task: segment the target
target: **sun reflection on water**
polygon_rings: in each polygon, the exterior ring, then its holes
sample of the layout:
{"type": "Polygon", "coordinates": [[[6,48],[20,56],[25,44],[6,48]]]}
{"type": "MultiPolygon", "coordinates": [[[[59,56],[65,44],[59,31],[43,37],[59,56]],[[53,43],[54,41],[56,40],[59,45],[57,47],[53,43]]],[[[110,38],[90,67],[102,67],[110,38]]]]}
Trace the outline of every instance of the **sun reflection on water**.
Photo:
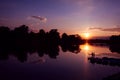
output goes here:
{"type": "Polygon", "coordinates": [[[90,51],[90,46],[87,42],[86,44],[80,46],[81,49],[85,51],[90,51]]]}
{"type": "Polygon", "coordinates": [[[87,43],[84,47],[84,50],[88,51],[89,49],[89,45],[87,43]]]}
{"type": "Polygon", "coordinates": [[[89,43],[86,43],[82,45],[81,44],[80,48],[82,51],[81,52],[85,54],[83,54],[85,58],[85,61],[84,59],[85,63],[88,63],[88,60],[87,59],[89,55],[91,52],[91,47],[89,43]]]}
{"type": "Polygon", "coordinates": [[[83,53],[84,59],[84,75],[87,75],[88,71],[87,73],[88,69],[88,65],[89,61],[88,63],[88,57],[90,53],[91,47],[89,44],[90,43],[86,43],[82,45],[80,45],[81,53],[83,53]]]}

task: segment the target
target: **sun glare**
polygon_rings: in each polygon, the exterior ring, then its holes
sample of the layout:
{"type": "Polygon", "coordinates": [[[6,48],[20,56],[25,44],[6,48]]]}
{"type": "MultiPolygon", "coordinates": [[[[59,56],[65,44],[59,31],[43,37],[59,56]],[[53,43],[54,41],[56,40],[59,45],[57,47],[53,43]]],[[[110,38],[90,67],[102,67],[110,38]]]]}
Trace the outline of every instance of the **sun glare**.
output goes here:
{"type": "Polygon", "coordinates": [[[90,36],[90,33],[86,32],[85,34],[84,32],[84,36],[87,40],[90,36]]]}
{"type": "Polygon", "coordinates": [[[88,38],[90,34],[87,32],[85,34],[86,39],[87,38],[88,38]]]}

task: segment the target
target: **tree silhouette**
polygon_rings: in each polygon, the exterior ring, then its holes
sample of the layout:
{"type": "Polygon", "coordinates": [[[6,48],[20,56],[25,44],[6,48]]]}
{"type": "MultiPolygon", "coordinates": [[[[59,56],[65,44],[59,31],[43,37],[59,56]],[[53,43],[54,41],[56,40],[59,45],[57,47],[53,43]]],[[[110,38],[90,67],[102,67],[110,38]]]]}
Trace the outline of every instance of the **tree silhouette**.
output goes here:
{"type": "Polygon", "coordinates": [[[110,44],[119,44],[120,42],[120,35],[112,35],[109,40],[110,40],[110,44]]]}
{"type": "Polygon", "coordinates": [[[60,35],[57,29],[52,29],[48,32],[46,32],[42,29],[40,29],[38,33],[35,33],[31,31],[30,33],[29,30],[28,26],[24,25],[19,26],[21,27],[17,27],[13,30],[11,30],[7,27],[1,26],[0,29],[0,60],[7,60],[9,57],[9,55],[13,55],[14,56],[21,62],[23,62],[27,60],[27,54],[30,53],[28,54],[32,54],[36,52],[37,52],[40,57],[44,56],[45,54],[49,56],[51,58],[57,58],[57,57],[59,54],[59,46],[61,46],[63,51],[65,52],[68,51],[75,53],[76,53],[80,52],[79,45],[81,41],[82,41],[80,36],[78,35],[67,35],[65,32],[62,36],[62,38],[60,38],[60,35]]]}
{"type": "MultiPolygon", "coordinates": [[[[54,29],[50,30],[47,36],[48,42],[49,40],[51,45],[51,41],[52,42],[58,45],[60,41],[59,31],[58,33],[57,30],[58,29],[54,29]]],[[[53,43],[52,45],[54,45],[53,43]]]]}

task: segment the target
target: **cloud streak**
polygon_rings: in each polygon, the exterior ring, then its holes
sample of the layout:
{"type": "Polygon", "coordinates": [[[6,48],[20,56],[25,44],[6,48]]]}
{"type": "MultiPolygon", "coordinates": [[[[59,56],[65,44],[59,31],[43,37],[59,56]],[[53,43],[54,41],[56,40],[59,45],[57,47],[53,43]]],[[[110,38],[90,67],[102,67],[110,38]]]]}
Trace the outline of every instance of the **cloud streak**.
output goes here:
{"type": "Polygon", "coordinates": [[[41,21],[42,22],[46,23],[47,22],[47,18],[39,16],[32,16],[30,17],[41,21]]]}
{"type": "Polygon", "coordinates": [[[120,26],[116,26],[118,27],[108,28],[101,28],[97,27],[89,28],[91,30],[98,30],[103,31],[116,32],[120,32],[120,26]]]}

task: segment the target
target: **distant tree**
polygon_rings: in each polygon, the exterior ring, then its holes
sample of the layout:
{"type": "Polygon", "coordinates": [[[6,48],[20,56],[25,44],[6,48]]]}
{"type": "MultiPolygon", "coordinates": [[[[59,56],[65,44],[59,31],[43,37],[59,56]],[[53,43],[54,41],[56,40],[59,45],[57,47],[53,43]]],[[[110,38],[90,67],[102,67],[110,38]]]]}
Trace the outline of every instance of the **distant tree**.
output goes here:
{"type": "Polygon", "coordinates": [[[13,39],[16,39],[14,40],[18,39],[16,40],[20,42],[27,40],[28,36],[28,30],[29,32],[28,26],[24,25],[19,26],[21,27],[16,27],[12,32],[13,39]]]}
{"type": "Polygon", "coordinates": [[[47,38],[48,38],[50,43],[52,42],[53,43],[58,45],[60,41],[60,36],[58,31],[56,30],[58,29],[53,29],[49,31],[47,38]]]}
{"type": "Polygon", "coordinates": [[[1,26],[0,29],[0,46],[2,46],[3,48],[3,46],[7,47],[9,45],[11,37],[11,33],[9,28],[4,26],[1,26]]]}
{"type": "Polygon", "coordinates": [[[77,44],[81,44],[82,43],[82,39],[81,38],[78,34],[74,35],[68,35],[65,33],[63,33],[62,36],[61,42],[67,44],[76,45],[77,44]]]}
{"type": "Polygon", "coordinates": [[[11,30],[9,28],[4,26],[0,26],[0,33],[9,32],[11,30]]]}
{"type": "Polygon", "coordinates": [[[109,40],[110,40],[111,45],[113,42],[113,44],[118,43],[116,44],[120,43],[120,35],[112,35],[109,40]]]}
{"type": "Polygon", "coordinates": [[[0,28],[0,37],[8,37],[9,33],[10,33],[10,29],[8,27],[2,26],[0,28]]]}
{"type": "Polygon", "coordinates": [[[26,37],[28,34],[28,30],[29,32],[28,26],[24,25],[23,25],[19,27],[18,27],[13,30],[13,33],[16,34],[17,37],[26,37]]]}
{"type": "Polygon", "coordinates": [[[38,38],[41,43],[45,43],[46,36],[46,32],[42,29],[40,29],[38,34],[38,38]]]}
{"type": "Polygon", "coordinates": [[[63,39],[67,38],[69,36],[65,33],[63,33],[62,36],[63,39]]]}
{"type": "Polygon", "coordinates": [[[41,34],[45,35],[45,31],[42,29],[40,29],[39,32],[39,34],[41,34]]]}

